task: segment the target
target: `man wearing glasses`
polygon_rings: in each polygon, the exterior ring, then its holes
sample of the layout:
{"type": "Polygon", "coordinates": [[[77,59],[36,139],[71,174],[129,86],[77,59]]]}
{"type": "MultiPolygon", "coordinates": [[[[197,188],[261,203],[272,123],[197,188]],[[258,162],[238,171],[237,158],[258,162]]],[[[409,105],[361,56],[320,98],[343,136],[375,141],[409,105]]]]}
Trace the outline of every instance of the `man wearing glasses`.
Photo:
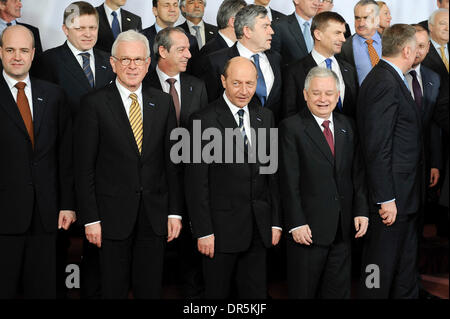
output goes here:
{"type": "Polygon", "coordinates": [[[114,42],[110,62],[117,79],[104,88],[87,95],[82,100],[83,107],[76,121],[74,141],[76,186],[81,223],[85,226],[86,239],[100,248],[100,258],[102,298],[127,299],[130,285],[135,298],[160,298],[165,244],[178,237],[181,229],[181,183],[179,179],[179,169],[172,162],[169,155],[171,147],[170,133],[177,125],[173,101],[170,95],[141,84],[150,66],[150,50],[147,38],[132,29],[120,34],[114,42]]]}

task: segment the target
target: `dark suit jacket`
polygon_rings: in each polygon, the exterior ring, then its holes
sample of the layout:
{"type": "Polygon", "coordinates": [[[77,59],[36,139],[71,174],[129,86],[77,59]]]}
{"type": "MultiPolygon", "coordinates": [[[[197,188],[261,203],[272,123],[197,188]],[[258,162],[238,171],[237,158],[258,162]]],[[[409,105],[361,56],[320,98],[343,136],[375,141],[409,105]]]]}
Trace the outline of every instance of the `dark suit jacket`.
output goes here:
{"type": "MultiPolygon", "coordinates": [[[[80,111],[80,101],[83,95],[93,90],[82,68],[66,42],[62,45],[45,51],[39,60],[38,66],[34,72],[37,77],[59,85],[63,88],[68,98],[68,102],[73,115],[74,116],[80,111]]],[[[112,70],[109,60],[109,54],[94,48],[95,68],[95,89],[101,88],[108,84],[115,79],[115,75],[112,70]]]]}
{"type": "MultiPolygon", "coordinates": [[[[217,36],[218,28],[215,26],[204,22],[205,30],[205,44],[209,42],[209,41],[213,39],[217,36]]],[[[178,26],[185,30],[186,34],[190,34],[190,31],[187,22],[185,22],[182,24],[178,26]]]]}
{"type": "Polygon", "coordinates": [[[79,218],[82,225],[99,220],[102,224],[102,234],[105,238],[113,240],[123,240],[132,234],[138,213],[140,202],[155,234],[159,236],[167,235],[168,214],[182,214],[181,203],[181,188],[178,169],[172,162],[169,155],[171,146],[170,133],[176,126],[176,118],[171,96],[147,86],[143,86],[143,149],[140,155],[128,118],[115,82],[105,87],[90,93],[82,99],[83,107],[76,121],[74,144],[75,157],[76,187],[79,209],[79,218]]]}
{"type": "MultiPolygon", "coordinates": [[[[142,34],[146,36],[149,41],[150,48],[151,52],[151,64],[149,70],[149,72],[155,70],[156,68],[157,63],[155,55],[153,46],[155,41],[156,35],[157,34],[155,25],[153,25],[141,31],[142,34]]],[[[192,70],[192,62],[193,60],[199,52],[198,43],[197,44],[197,39],[189,33],[186,34],[189,40],[190,45],[190,49],[189,49],[192,56],[193,57],[189,60],[187,69],[186,73],[192,73],[191,68],[192,70]]]]}
{"type": "Polygon", "coordinates": [[[276,23],[280,21],[280,20],[285,18],[288,17],[284,14],[271,8],[272,18],[272,23],[276,23]]]}
{"type": "MultiPolygon", "coordinates": [[[[204,63],[208,65],[207,70],[203,75],[202,78],[205,82],[208,94],[209,101],[213,101],[221,96],[224,91],[220,77],[227,61],[234,57],[239,56],[239,52],[236,44],[229,48],[220,50],[209,55],[204,63]]],[[[273,86],[265,104],[265,107],[269,108],[274,114],[277,123],[280,117],[281,105],[280,106],[282,82],[281,84],[281,56],[276,52],[270,50],[265,52],[270,63],[275,79],[273,86]]],[[[260,103],[256,95],[253,98],[254,101],[260,103]]]]}
{"type": "Polygon", "coordinates": [[[206,72],[208,67],[205,61],[208,55],[220,50],[228,48],[227,44],[221,35],[217,34],[217,36],[205,44],[197,55],[193,61],[192,74],[200,78],[206,72]]]}
{"type": "Polygon", "coordinates": [[[346,42],[344,43],[342,47],[341,52],[338,56],[350,64],[356,71],[356,65],[354,57],[353,46],[353,39],[354,35],[353,35],[348,38],[346,38],[346,42]]]}
{"type": "Polygon", "coordinates": [[[34,133],[35,145],[33,150],[29,136],[16,103],[3,76],[0,76],[0,140],[0,147],[2,151],[0,158],[0,235],[22,234],[27,231],[31,223],[34,207],[37,207],[45,230],[49,232],[57,232],[59,210],[75,210],[72,165],[72,129],[69,111],[65,101],[64,93],[58,86],[31,77],[34,133]]]}
{"type": "Polygon", "coordinates": [[[18,25],[21,25],[26,27],[32,31],[34,38],[35,44],[36,54],[40,55],[43,51],[40,36],[39,30],[38,28],[28,24],[16,21],[18,25]]]}
{"type": "MultiPolygon", "coordinates": [[[[199,238],[211,234],[215,235],[215,251],[223,253],[234,253],[244,251],[248,249],[252,240],[253,232],[258,231],[266,248],[271,247],[272,226],[281,226],[276,175],[260,174],[259,169],[262,165],[257,158],[255,164],[243,163],[225,163],[225,142],[222,141],[222,154],[221,163],[206,164],[205,162],[188,164],[185,169],[185,189],[194,237],[199,238]],[[253,220],[255,220],[258,230],[253,228],[253,220]]],[[[237,128],[237,124],[224,99],[221,97],[191,117],[191,121],[200,119],[202,130],[209,128],[217,128],[225,137],[225,128],[237,128]]],[[[256,104],[250,102],[249,107],[251,127],[257,132],[258,128],[269,128],[274,127],[274,121],[272,113],[256,104]]],[[[268,154],[269,148],[269,133],[265,145],[268,154]]],[[[252,135],[252,145],[256,145],[257,137],[252,135]]],[[[233,150],[237,152],[244,152],[243,147],[233,150]]],[[[262,147],[264,143],[258,143],[258,147],[262,147]]],[[[192,125],[191,126],[191,136],[193,136],[192,125]]],[[[202,145],[207,144],[203,140],[202,145]]]]}
{"type": "Polygon", "coordinates": [[[449,74],[446,68],[444,63],[441,58],[438,52],[430,42],[430,48],[429,52],[422,63],[422,64],[435,72],[440,75],[441,81],[441,88],[444,89],[448,90],[449,82],[449,74]]]}
{"type": "MultiPolygon", "coordinates": [[[[106,16],[104,5],[103,3],[101,6],[95,7],[99,15],[99,22],[98,39],[95,48],[106,52],[111,53],[111,49],[115,39],[112,32],[111,27],[106,16]]],[[[140,17],[126,10],[121,9],[121,31],[135,30],[138,31],[142,30],[142,22],[140,17]]]]}
{"type": "Polygon", "coordinates": [[[350,119],[340,114],[333,114],[335,150],[334,158],[323,133],[308,108],[304,108],[294,116],[282,121],[280,125],[280,191],[286,231],[296,227],[308,224],[313,234],[313,241],[315,245],[329,245],[334,241],[340,215],[341,224],[345,240],[350,240],[354,216],[368,216],[369,212],[363,165],[358,144],[358,138],[354,122],[350,119]]]}
{"type": "Polygon", "coordinates": [[[422,188],[424,184],[423,177],[423,141],[422,118],[416,105],[403,81],[394,68],[381,59],[364,80],[360,89],[358,101],[357,119],[368,179],[368,185],[371,196],[372,211],[378,212],[377,203],[381,203],[395,198],[398,215],[404,215],[418,212],[424,192],[422,188]]]}
{"type": "MultiPolygon", "coordinates": [[[[309,54],[304,58],[291,64],[286,67],[283,73],[283,92],[282,117],[285,118],[293,115],[302,109],[307,107],[304,99],[303,90],[306,77],[310,70],[317,65],[311,54],[309,54]]],[[[359,88],[355,69],[348,63],[340,58],[336,57],[344,80],[345,88],[345,95],[343,101],[343,113],[354,118],[356,111],[356,104],[358,88],[359,88]]],[[[339,109],[336,106],[335,111],[339,113],[339,109]]]]}
{"type": "Polygon", "coordinates": [[[282,56],[283,62],[285,65],[300,59],[304,57],[309,53],[306,45],[302,31],[300,27],[296,18],[295,13],[294,13],[274,24],[273,27],[275,33],[272,40],[272,50],[277,51],[282,56]]]}
{"type": "MultiPolygon", "coordinates": [[[[185,73],[180,73],[181,97],[180,126],[187,128],[189,123],[189,119],[192,114],[197,111],[205,107],[208,103],[207,93],[205,85],[203,81],[195,77],[185,73]]],[[[155,89],[162,90],[161,84],[156,70],[148,73],[144,81],[149,85],[155,89]]]]}

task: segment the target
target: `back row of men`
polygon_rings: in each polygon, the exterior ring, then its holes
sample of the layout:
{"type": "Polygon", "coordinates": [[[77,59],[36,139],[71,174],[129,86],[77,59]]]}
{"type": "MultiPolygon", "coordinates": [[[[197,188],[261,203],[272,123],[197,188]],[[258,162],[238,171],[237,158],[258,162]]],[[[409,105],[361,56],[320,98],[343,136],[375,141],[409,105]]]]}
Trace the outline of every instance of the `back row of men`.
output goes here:
{"type": "MultiPolygon", "coordinates": [[[[266,297],[266,248],[278,244],[283,227],[288,231],[288,280],[291,297],[350,297],[350,244],[352,220],[358,237],[364,236],[371,220],[363,264],[378,264],[381,270],[381,290],[362,289],[364,297],[417,297],[416,249],[417,245],[416,225],[426,184],[436,184],[442,164],[439,127],[430,120],[434,117],[448,131],[448,88],[448,8],[434,12],[428,21],[433,45],[430,49],[428,30],[420,26],[394,25],[381,38],[377,31],[379,6],[372,0],[361,0],[355,7],[355,36],[345,42],[346,23],[339,14],[327,11],[316,15],[320,1],[294,0],[296,12],[287,18],[241,0],[225,0],[219,8],[217,36],[207,41],[217,30],[201,21],[205,2],[200,0],[181,1],[188,32],[172,27],[179,15],[177,0],[153,0],[156,24],[138,33],[125,28],[140,29],[140,18],[119,8],[126,2],[110,0],[97,9],[82,1],[73,3],[65,10],[63,28],[68,40],[61,46],[37,55],[31,73],[62,88],[27,76],[35,53],[34,30],[8,23],[2,35],[0,51],[4,70],[1,80],[1,148],[7,150],[2,158],[0,251],[12,258],[0,261],[1,297],[13,297],[22,274],[27,297],[54,297],[56,220],[66,230],[78,215],[89,242],[101,248],[98,266],[95,262],[86,266],[86,273],[100,269],[100,285],[103,298],[127,297],[130,283],[136,298],[160,297],[165,242],[178,237],[188,214],[198,249],[202,254],[206,298],[227,298],[234,269],[239,295],[244,298],[266,297]],[[172,162],[170,132],[178,126],[191,128],[193,119],[201,119],[202,128],[239,128],[247,151],[261,142],[250,129],[280,127],[280,174],[259,174],[260,160],[255,165],[191,163],[180,167],[172,162]],[[444,48],[436,61],[431,55],[436,43],[444,48]],[[111,50],[111,55],[94,48],[97,42],[111,50]],[[420,64],[427,58],[438,74],[420,64]],[[340,113],[356,118],[359,134],[350,119],[340,113]],[[282,224],[280,194],[284,218],[282,224]]],[[[20,1],[0,1],[0,14],[20,14],[20,1]]],[[[187,223],[182,231],[189,234],[187,223]]]]}

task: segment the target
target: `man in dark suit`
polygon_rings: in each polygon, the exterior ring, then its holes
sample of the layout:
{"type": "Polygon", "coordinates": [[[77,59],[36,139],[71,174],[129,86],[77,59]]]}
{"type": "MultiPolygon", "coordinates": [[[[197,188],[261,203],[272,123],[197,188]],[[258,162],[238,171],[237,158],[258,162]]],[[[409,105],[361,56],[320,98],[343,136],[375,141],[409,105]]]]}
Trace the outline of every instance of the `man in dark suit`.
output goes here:
{"type": "Polygon", "coordinates": [[[360,294],[361,298],[417,298],[418,294],[416,265],[417,249],[417,217],[424,195],[423,125],[420,112],[410,93],[404,74],[410,69],[416,57],[416,48],[415,27],[403,24],[395,24],[383,32],[383,59],[373,68],[364,81],[361,87],[358,100],[357,120],[365,162],[370,198],[370,227],[367,235],[362,258],[362,273],[360,294]]]}
{"type": "Polygon", "coordinates": [[[353,224],[357,232],[355,238],[363,237],[368,227],[368,205],[363,166],[358,143],[358,139],[354,122],[345,116],[332,112],[336,106],[339,95],[339,79],[334,72],[325,68],[313,67],[305,79],[304,94],[308,106],[294,116],[281,122],[280,127],[280,191],[286,229],[289,231],[287,246],[287,278],[290,298],[350,298],[351,278],[351,230],[353,224]]]}
{"type": "Polygon", "coordinates": [[[136,30],[138,31],[142,30],[142,22],[139,16],[121,8],[126,4],[126,0],[106,0],[103,4],[96,8],[99,16],[99,23],[98,38],[95,47],[97,49],[110,53],[113,42],[119,33],[128,30],[136,30]]]}
{"type": "MultiPolygon", "coordinates": [[[[156,66],[156,62],[154,48],[153,48],[156,35],[158,32],[167,27],[173,27],[175,23],[179,18],[180,12],[178,4],[178,0],[152,0],[153,8],[152,6],[153,13],[156,19],[155,24],[141,31],[146,36],[149,42],[151,53],[151,60],[150,71],[155,70],[156,66]]],[[[190,47],[190,51],[192,56],[196,56],[199,52],[199,48],[197,43],[197,39],[189,34],[187,34],[189,39],[190,47]]],[[[192,66],[188,65],[188,73],[191,73],[191,67],[192,66]]]]}
{"type": "Polygon", "coordinates": [[[295,7],[295,12],[273,25],[275,34],[273,40],[272,48],[281,54],[283,61],[285,65],[300,59],[304,57],[311,52],[314,43],[310,31],[312,19],[316,14],[319,6],[319,0],[293,0],[295,7]]]}
{"type": "Polygon", "coordinates": [[[191,117],[192,124],[190,132],[194,143],[205,145],[205,141],[196,141],[195,130],[200,120],[201,130],[214,130],[222,139],[218,150],[214,149],[213,162],[208,158],[186,165],[185,174],[185,185],[188,208],[194,236],[197,240],[199,250],[203,255],[203,267],[205,283],[205,297],[209,299],[229,298],[231,283],[235,281],[239,298],[266,298],[267,293],[266,272],[266,260],[267,248],[278,243],[281,235],[278,191],[275,170],[269,171],[273,163],[272,142],[270,128],[274,127],[274,119],[271,111],[253,102],[252,97],[256,90],[257,70],[251,61],[242,57],[235,57],[226,64],[222,80],[225,91],[221,97],[191,117]],[[268,162],[264,163],[253,153],[257,149],[271,155],[268,162]],[[228,148],[226,138],[234,139],[228,148]],[[236,130],[232,133],[225,130],[236,130]],[[231,163],[228,159],[231,154],[231,163]],[[266,135],[261,135],[264,130],[266,135]]]}
{"type": "MultiPolygon", "coordinates": [[[[437,7],[440,9],[442,8],[449,9],[449,0],[436,0],[437,7]]],[[[428,20],[425,20],[420,22],[418,23],[428,31],[428,20]]]]}
{"type": "Polygon", "coordinates": [[[180,0],[180,6],[182,15],[186,18],[186,21],[179,26],[184,29],[186,33],[196,37],[199,49],[200,49],[208,42],[216,37],[218,29],[216,26],[209,24],[203,21],[204,11],[206,4],[206,0],[180,0]]]}
{"type": "Polygon", "coordinates": [[[268,12],[268,16],[270,20],[272,23],[276,23],[287,16],[284,14],[271,8],[270,8],[269,4],[271,0],[254,0],[254,4],[264,6],[268,12]]]}
{"type": "Polygon", "coordinates": [[[160,298],[164,253],[166,242],[178,237],[181,229],[182,193],[178,169],[172,162],[169,155],[171,146],[170,133],[176,126],[176,116],[171,96],[141,84],[150,65],[148,40],[133,29],[120,34],[113,45],[110,62],[117,77],[115,82],[82,98],[83,107],[76,121],[75,135],[75,177],[80,219],[85,228],[86,238],[100,248],[102,298],[127,298],[130,284],[135,298],[160,298]]]}
{"type": "Polygon", "coordinates": [[[3,67],[3,73],[0,79],[0,146],[2,150],[0,170],[0,243],[0,299],[16,297],[22,282],[24,298],[56,298],[56,234],[58,229],[67,229],[75,221],[72,164],[72,137],[70,113],[65,102],[64,92],[54,85],[28,76],[35,52],[32,32],[26,27],[17,25],[6,28],[1,36],[0,45],[0,57],[3,67]]]}
{"type": "Polygon", "coordinates": [[[314,67],[318,66],[326,68],[331,68],[337,75],[340,81],[340,96],[338,100],[338,106],[334,109],[351,117],[355,117],[358,86],[356,72],[352,66],[347,62],[334,55],[341,53],[342,44],[345,42],[344,31],[345,33],[345,21],[338,13],[327,11],[314,16],[312,23],[311,30],[314,40],[314,47],[311,53],[304,58],[287,66],[284,73],[283,84],[283,103],[282,118],[291,116],[306,107],[306,105],[303,95],[299,88],[304,87],[305,78],[310,70],[314,67]]]}
{"type": "Polygon", "coordinates": [[[209,55],[206,62],[208,66],[203,77],[207,89],[209,101],[213,101],[222,95],[223,87],[220,80],[223,69],[227,61],[236,56],[242,56],[255,61],[258,71],[258,85],[256,93],[254,97],[255,101],[265,107],[269,108],[274,114],[277,123],[280,117],[281,81],[281,58],[279,54],[270,50],[273,32],[270,21],[267,16],[267,12],[264,7],[255,5],[248,5],[240,10],[237,14],[235,20],[235,31],[238,42],[230,48],[221,50],[209,55]]]}
{"type": "Polygon", "coordinates": [[[32,31],[34,37],[35,45],[35,51],[37,55],[42,54],[42,47],[40,38],[39,29],[31,25],[24,23],[15,20],[21,17],[21,11],[22,5],[21,1],[17,0],[0,0],[0,35],[5,28],[12,25],[16,25],[16,24],[25,26],[32,31]]]}
{"type": "MultiPolygon", "coordinates": [[[[322,13],[320,12],[332,11],[334,6],[334,1],[332,0],[322,0],[321,2],[320,0],[319,8],[317,12],[317,14],[322,13]]],[[[349,26],[348,23],[345,23],[345,31],[344,35],[346,39],[350,37],[351,37],[351,31],[349,26]]]]}

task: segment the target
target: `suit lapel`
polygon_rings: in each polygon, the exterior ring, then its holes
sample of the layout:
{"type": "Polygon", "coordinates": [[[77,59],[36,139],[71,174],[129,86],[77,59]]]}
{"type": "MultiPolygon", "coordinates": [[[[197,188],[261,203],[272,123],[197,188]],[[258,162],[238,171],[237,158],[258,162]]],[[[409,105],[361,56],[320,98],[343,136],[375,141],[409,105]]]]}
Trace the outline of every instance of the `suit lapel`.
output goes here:
{"type": "Polygon", "coordinates": [[[191,108],[193,97],[194,91],[193,93],[193,88],[192,84],[189,80],[185,75],[186,74],[181,73],[180,75],[181,99],[180,121],[180,123],[187,123],[188,121],[188,117],[189,111],[191,108]]]}
{"type": "Polygon", "coordinates": [[[8,86],[2,75],[0,75],[0,96],[2,97],[0,100],[0,105],[11,118],[16,125],[22,130],[24,134],[28,135],[26,128],[19,110],[17,104],[14,99],[8,86]]]}
{"type": "Polygon", "coordinates": [[[424,119],[425,119],[427,114],[430,110],[431,107],[430,102],[431,102],[429,99],[432,95],[434,83],[432,81],[429,76],[428,70],[422,66],[420,67],[421,71],[422,81],[423,91],[423,95],[422,114],[424,119]]]}
{"type": "Polygon", "coordinates": [[[37,138],[39,134],[40,128],[44,118],[47,107],[48,99],[45,93],[39,86],[35,84],[37,82],[33,81],[31,83],[32,90],[33,108],[33,121],[35,141],[37,142],[37,138]]]}
{"type": "Polygon", "coordinates": [[[346,146],[346,136],[348,133],[340,118],[340,117],[333,115],[334,127],[334,131],[335,153],[335,160],[337,171],[341,167],[342,167],[343,162],[342,162],[344,157],[347,153],[346,146]]]}
{"type": "Polygon", "coordinates": [[[96,51],[94,48],[95,66],[95,87],[97,88],[105,86],[107,83],[107,77],[108,67],[107,63],[109,63],[109,61],[105,61],[96,51]]]}
{"type": "Polygon", "coordinates": [[[301,49],[302,50],[306,52],[308,51],[307,48],[306,43],[304,39],[303,33],[301,29],[295,16],[295,13],[294,13],[288,17],[289,21],[289,29],[293,37],[296,41],[298,45],[301,49]]]}
{"type": "Polygon", "coordinates": [[[331,150],[326,140],[324,135],[313,116],[310,113],[309,109],[304,109],[301,115],[305,124],[305,133],[310,137],[312,141],[326,158],[330,163],[330,164],[334,166],[334,158],[331,152],[331,150]]]}
{"type": "Polygon", "coordinates": [[[109,23],[104,6],[104,4],[102,4],[99,8],[98,12],[99,14],[99,18],[100,22],[99,23],[99,27],[103,30],[99,30],[99,33],[102,32],[110,39],[111,43],[114,41],[114,37],[110,26],[109,23]]]}
{"type": "Polygon", "coordinates": [[[148,91],[143,88],[142,92],[143,96],[143,107],[142,105],[143,111],[143,141],[142,158],[149,152],[147,148],[151,143],[151,130],[156,116],[157,108],[160,107],[148,91]]]}
{"type": "Polygon", "coordinates": [[[87,78],[82,68],[69,48],[66,42],[62,47],[61,57],[63,62],[62,67],[66,68],[69,74],[71,74],[77,81],[80,85],[84,87],[85,91],[90,91],[91,87],[87,78]]]}
{"type": "MultiPolygon", "coordinates": [[[[268,51],[267,50],[266,55],[268,59],[272,70],[274,74],[274,78],[275,80],[273,84],[273,86],[270,93],[278,92],[280,89],[281,85],[281,81],[280,81],[276,79],[281,79],[281,72],[280,68],[277,64],[276,66],[275,58],[272,52],[268,51]]],[[[273,99],[274,94],[269,94],[268,98],[267,99],[266,104],[270,105],[271,101],[271,99],[273,99]]]]}
{"type": "Polygon", "coordinates": [[[121,14],[122,30],[121,30],[122,32],[125,31],[132,29],[133,29],[133,23],[132,19],[125,10],[121,10],[121,14]]]}

